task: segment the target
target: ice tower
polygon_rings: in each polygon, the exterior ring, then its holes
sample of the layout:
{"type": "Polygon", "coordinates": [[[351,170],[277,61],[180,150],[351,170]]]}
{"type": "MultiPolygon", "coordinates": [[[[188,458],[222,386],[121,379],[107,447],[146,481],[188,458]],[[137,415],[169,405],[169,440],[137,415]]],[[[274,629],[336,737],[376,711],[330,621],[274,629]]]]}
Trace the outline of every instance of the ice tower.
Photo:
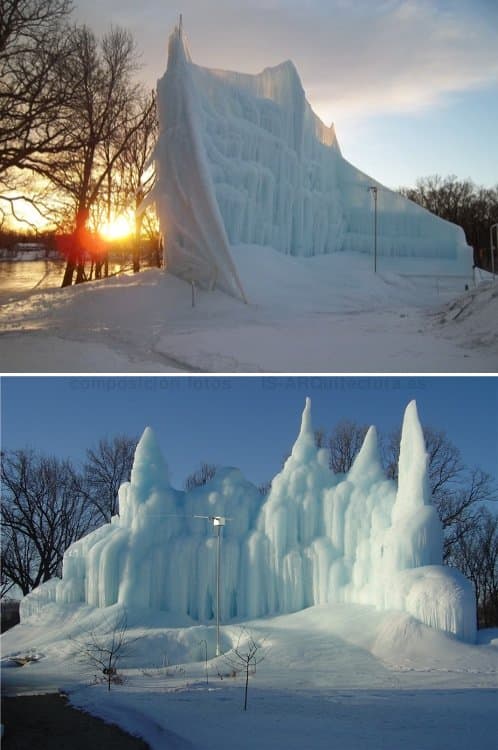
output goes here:
{"type": "Polygon", "coordinates": [[[327,127],[312,111],[293,63],[288,61],[255,75],[207,69],[191,63],[181,26],[170,35],[167,71],[158,84],[159,139],[154,153],[157,181],[149,200],[155,202],[164,238],[165,266],[170,272],[208,288],[218,287],[231,294],[244,298],[244,293],[231,252],[231,246],[244,245],[250,254],[250,245],[269,246],[287,255],[314,256],[338,252],[372,253],[373,209],[370,187],[377,187],[378,238],[377,250],[387,268],[393,266],[406,272],[470,277],[473,259],[462,229],[439,218],[365,175],[342,157],[333,126],[327,127]]]}
{"type": "Polygon", "coordinates": [[[25,617],[50,601],[66,604],[84,602],[98,608],[118,603],[135,610],[164,610],[179,621],[213,621],[216,592],[216,547],[210,523],[198,516],[224,515],[233,519],[224,528],[222,545],[223,565],[221,596],[222,621],[296,611],[317,604],[347,602],[405,611],[424,623],[472,642],[475,638],[475,602],[472,586],[460,573],[442,565],[442,528],[431,501],[427,481],[427,456],[415,402],[408,404],[402,430],[398,484],[386,478],[379,459],[376,430],[371,426],[348,474],[335,475],[329,470],[326,452],[316,448],[311,417],[311,402],[307,398],[298,436],[287,460],[273,480],[266,498],[234,468],[220,469],[207,485],[185,492],[173,489],[153,431],[147,427],[137,447],[130,481],[119,489],[119,516],[71,546],[64,555],[63,576],[39,587],[22,601],[21,616],[25,617]]]}

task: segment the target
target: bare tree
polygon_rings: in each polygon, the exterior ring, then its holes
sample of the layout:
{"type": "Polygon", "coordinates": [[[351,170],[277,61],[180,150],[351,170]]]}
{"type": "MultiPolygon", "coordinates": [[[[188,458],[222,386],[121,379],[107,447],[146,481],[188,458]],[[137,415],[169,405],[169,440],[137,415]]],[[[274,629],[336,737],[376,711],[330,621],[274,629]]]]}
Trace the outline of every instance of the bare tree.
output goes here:
{"type": "Polygon", "coordinates": [[[37,226],[26,218],[21,209],[27,204],[36,210],[40,218],[52,222],[58,214],[57,203],[33,177],[31,171],[68,148],[67,113],[65,102],[73,96],[73,80],[65,74],[68,59],[71,53],[71,36],[68,25],[72,6],[70,0],[0,0],[0,222],[10,217],[27,224],[36,232],[37,226]]]}
{"type": "Polygon", "coordinates": [[[31,451],[20,450],[2,453],[1,477],[2,489],[1,519],[2,523],[2,584],[4,588],[10,583],[17,585],[25,595],[41,583],[61,573],[64,551],[74,542],[94,527],[94,519],[82,486],[82,479],[70,462],[36,455],[31,451]]]}
{"type": "Polygon", "coordinates": [[[346,420],[342,420],[334,428],[329,438],[329,467],[335,473],[346,473],[351,467],[355,457],[360,449],[368,429],[367,425],[359,425],[353,422],[346,420]]]}
{"type": "Polygon", "coordinates": [[[209,481],[216,475],[218,468],[216,465],[210,464],[203,462],[199,468],[185,479],[185,489],[188,491],[200,486],[204,486],[209,481]]]}
{"type": "Polygon", "coordinates": [[[265,482],[264,482],[258,486],[258,491],[261,496],[265,497],[270,493],[272,486],[272,482],[273,481],[269,480],[265,482]]]}
{"type": "Polygon", "coordinates": [[[91,501],[95,507],[100,518],[105,522],[109,522],[118,511],[118,492],[120,487],[124,482],[129,481],[136,447],[139,438],[120,435],[111,439],[101,439],[96,448],[87,450],[87,460],[85,466],[86,487],[91,501]]]}
{"type": "Polygon", "coordinates": [[[475,522],[471,528],[464,528],[461,533],[457,534],[455,542],[452,547],[449,563],[461,570],[467,578],[471,580],[474,586],[478,608],[478,621],[480,627],[498,627],[498,517],[482,507],[475,517],[475,522]]]}
{"type": "Polygon", "coordinates": [[[30,168],[38,163],[40,156],[57,154],[65,138],[65,125],[61,120],[61,110],[72,89],[72,81],[62,73],[69,54],[67,27],[72,5],[70,0],[1,0],[0,7],[0,175],[13,168],[30,168]]]}
{"type": "Polygon", "coordinates": [[[92,249],[86,230],[92,209],[107,189],[117,162],[130,140],[146,121],[154,104],[152,97],[145,111],[137,105],[142,94],[141,87],[132,80],[138,66],[134,42],[130,33],[115,27],[99,41],[89,27],[81,26],[72,28],[70,36],[70,55],[64,62],[63,76],[71,82],[71,91],[67,92],[64,103],[64,148],[30,165],[36,174],[46,179],[72,206],[74,221],[73,247],[69,253],[62,285],[66,286],[72,283],[75,270],[77,283],[85,280],[85,257],[92,249]]]}
{"type": "Polygon", "coordinates": [[[140,269],[140,247],[143,223],[150,209],[142,209],[142,204],[152,188],[155,176],[153,170],[149,168],[149,164],[153,148],[157,139],[158,125],[155,97],[143,94],[136,99],[135,106],[138,111],[142,111],[144,115],[142,126],[133,133],[120,155],[117,166],[119,177],[118,181],[123,209],[132,206],[135,214],[135,238],[133,256],[133,269],[136,274],[140,269]]]}
{"type": "Polygon", "coordinates": [[[321,449],[326,447],[326,431],[321,427],[314,430],[314,435],[315,445],[317,449],[321,449]]]}
{"type": "Polygon", "coordinates": [[[255,673],[257,665],[264,660],[265,654],[261,652],[264,645],[264,640],[258,641],[251,632],[242,627],[236,645],[232,651],[224,655],[224,659],[227,663],[235,672],[242,671],[245,676],[244,703],[244,711],[247,711],[249,676],[251,670],[255,673]]]}
{"type": "Polygon", "coordinates": [[[470,180],[459,180],[453,175],[443,178],[437,174],[417,180],[416,188],[403,188],[399,191],[408,198],[444,219],[460,225],[464,229],[468,243],[474,247],[474,256],[476,264],[484,267],[488,267],[490,246],[489,227],[498,221],[498,185],[493,188],[486,188],[477,186],[470,180]]]}
{"type": "Polygon", "coordinates": [[[97,668],[102,675],[102,679],[107,683],[109,692],[112,684],[121,682],[117,669],[118,662],[128,651],[131,644],[137,640],[128,638],[128,627],[126,610],[122,609],[112,620],[107,620],[104,624],[104,629],[90,631],[83,639],[74,639],[80,659],[97,668]]]}

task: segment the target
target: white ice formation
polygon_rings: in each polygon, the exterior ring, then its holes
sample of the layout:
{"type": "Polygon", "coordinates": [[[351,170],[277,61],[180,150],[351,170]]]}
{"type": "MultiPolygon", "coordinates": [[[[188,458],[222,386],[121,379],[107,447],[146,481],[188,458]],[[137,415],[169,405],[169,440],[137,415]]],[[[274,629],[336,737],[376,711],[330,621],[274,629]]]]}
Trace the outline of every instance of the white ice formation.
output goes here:
{"type": "Polygon", "coordinates": [[[372,253],[374,225],[373,194],[369,188],[377,188],[377,253],[385,258],[396,259],[397,267],[406,259],[420,261],[417,272],[426,275],[434,272],[470,276],[472,257],[462,229],[439,218],[365,175],[342,157],[333,126],[327,127],[312,111],[293,63],[288,61],[253,75],[203,68],[192,63],[180,27],[170,36],[167,72],[158,83],[159,136],[154,155],[158,181],[149,200],[155,202],[164,238],[165,266],[170,272],[208,288],[216,286],[235,296],[245,297],[229,247],[237,245],[265,245],[292,256],[314,256],[339,252],[372,253]]]}
{"type": "Polygon", "coordinates": [[[195,515],[231,517],[222,531],[221,621],[297,611],[312,605],[339,602],[367,604],[383,609],[404,610],[426,624],[473,643],[476,635],[476,609],[472,585],[456,570],[442,565],[442,527],[431,501],[427,483],[427,457],[415,403],[408,404],[404,419],[400,451],[398,484],[385,478],[380,462],[375,428],[371,427],[349,473],[334,475],[329,469],[325,452],[316,449],[311,420],[311,404],[307,398],[299,435],[280,473],[273,480],[267,497],[262,498],[257,488],[233,468],[220,470],[207,485],[185,492],[173,489],[151,428],[146,429],[138,445],[130,482],[120,487],[118,517],[72,545],[65,554],[62,577],[40,587],[22,601],[21,612],[23,619],[51,600],[64,604],[83,602],[102,608],[119,602],[127,607],[169,611],[181,623],[187,618],[207,623],[215,617],[216,585],[216,543],[210,523],[195,515]]]}

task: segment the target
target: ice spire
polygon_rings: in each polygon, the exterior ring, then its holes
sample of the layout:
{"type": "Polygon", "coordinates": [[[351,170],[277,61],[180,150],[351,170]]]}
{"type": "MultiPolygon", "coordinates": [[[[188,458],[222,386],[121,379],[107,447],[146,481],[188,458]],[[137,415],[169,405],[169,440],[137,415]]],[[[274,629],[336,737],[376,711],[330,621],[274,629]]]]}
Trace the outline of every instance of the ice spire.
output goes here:
{"type": "Polygon", "coordinates": [[[300,434],[299,436],[306,435],[313,436],[313,429],[311,415],[311,399],[307,396],[305,402],[305,407],[302,414],[300,434]]]}
{"type": "Polygon", "coordinates": [[[424,505],[430,505],[431,501],[428,483],[427,468],[427,456],[423,431],[419,419],[415,400],[411,401],[405,411],[402,430],[398,468],[398,488],[396,500],[393,509],[393,521],[402,516],[412,512],[424,505]]]}
{"type": "Polygon", "coordinates": [[[306,396],[305,406],[302,414],[300,431],[292,450],[291,457],[300,461],[307,461],[311,456],[316,454],[317,450],[315,444],[311,412],[311,399],[306,396]]]}
{"type": "Polygon", "coordinates": [[[358,453],[348,474],[348,478],[358,483],[366,485],[370,485],[374,482],[384,478],[382,467],[380,461],[377,432],[375,427],[371,425],[366,434],[363,443],[358,453]]]}
{"type": "Polygon", "coordinates": [[[403,423],[400,450],[397,494],[392,510],[392,526],[389,532],[389,542],[386,546],[385,562],[390,571],[399,571],[427,565],[440,565],[442,561],[443,538],[442,527],[437,511],[432,505],[428,483],[427,456],[422,428],[419,420],[415,401],[411,401],[406,408],[403,423]]]}
{"type": "Polygon", "coordinates": [[[140,440],[136,448],[131,476],[131,484],[135,491],[135,496],[139,502],[147,499],[153,490],[169,488],[169,480],[167,467],[160,450],[157,440],[153,431],[150,427],[146,427],[140,440]]]}

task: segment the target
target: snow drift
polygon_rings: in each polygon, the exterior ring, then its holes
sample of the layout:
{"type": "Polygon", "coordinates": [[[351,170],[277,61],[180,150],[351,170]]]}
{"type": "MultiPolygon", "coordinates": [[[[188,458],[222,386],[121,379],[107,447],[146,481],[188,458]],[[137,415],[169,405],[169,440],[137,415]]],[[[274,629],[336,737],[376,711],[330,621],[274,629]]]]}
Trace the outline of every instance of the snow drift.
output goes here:
{"type": "Polygon", "coordinates": [[[316,449],[311,419],[311,403],[307,398],[299,435],[280,473],[273,480],[266,498],[234,468],[221,469],[207,485],[185,492],[173,489],[153,432],[147,427],[137,447],[131,480],[119,489],[119,516],[71,546],[64,556],[62,580],[52,580],[24,598],[20,606],[23,620],[50,602],[69,604],[83,602],[102,609],[118,603],[134,610],[164,610],[183,623],[186,618],[203,623],[214,619],[216,596],[216,543],[209,521],[195,516],[225,516],[230,518],[223,530],[221,602],[222,620],[254,618],[269,614],[288,613],[314,605],[343,602],[374,605],[379,610],[394,609],[403,610],[428,625],[473,643],[476,637],[475,604],[472,585],[456,571],[442,565],[442,529],[437,513],[431,504],[427,482],[427,458],[415,402],[406,408],[401,441],[398,484],[385,478],[380,464],[375,427],[370,429],[349,473],[335,476],[328,468],[326,452],[316,449]]]}
{"type": "Polygon", "coordinates": [[[170,36],[167,72],[158,83],[159,138],[154,155],[158,180],[150,200],[155,202],[164,238],[165,267],[173,273],[208,288],[219,287],[229,293],[245,297],[229,247],[241,244],[267,246],[292,256],[314,256],[339,252],[373,253],[374,215],[372,187],[377,189],[377,253],[388,258],[420,260],[418,273],[431,275],[442,262],[448,274],[471,276],[472,256],[461,228],[438,218],[359,171],[342,157],[333,126],[327,127],[312,111],[293,63],[288,61],[255,75],[208,69],[192,64],[180,27],[170,36]]]}

